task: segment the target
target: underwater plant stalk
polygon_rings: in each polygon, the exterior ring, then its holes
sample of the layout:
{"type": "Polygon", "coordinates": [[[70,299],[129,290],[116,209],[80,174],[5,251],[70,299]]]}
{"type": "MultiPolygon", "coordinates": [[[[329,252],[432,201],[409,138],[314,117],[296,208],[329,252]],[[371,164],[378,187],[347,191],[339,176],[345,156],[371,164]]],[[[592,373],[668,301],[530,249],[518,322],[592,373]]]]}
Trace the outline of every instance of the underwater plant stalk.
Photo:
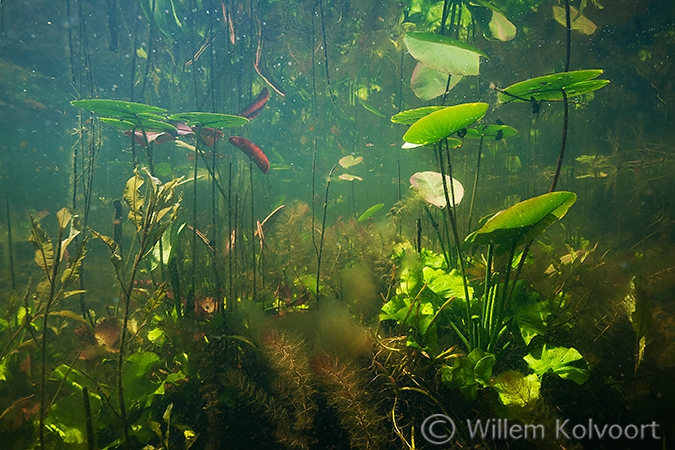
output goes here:
{"type": "Polygon", "coordinates": [[[323,0],[317,0],[318,5],[319,3],[321,22],[322,33],[323,47],[324,59],[326,78],[327,85],[331,102],[335,105],[335,100],[333,94],[332,87],[330,79],[330,73],[329,68],[327,44],[324,13],[323,6],[323,0]]]}
{"type": "Polygon", "coordinates": [[[555,191],[556,187],[559,177],[562,166],[564,156],[567,137],[568,131],[568,124],[569,108],[567,95],[564,88],[561,90],[563,98],[564,114],[562,139],[560,152],[554,176],[549,192],[555,191]]]}
{"type": "MultiPolygon", "coordinates": [[[[233,286],[233,272],[232,274],[233,266],[232,261],[234,249],[234,240],[232,239],[233,227],[232,221],[233,217],[232,204],[232,172],[233,166],[231,161],[229,165],[228,190],[227,200],[228,204],[228,235],[227,242],[229,243],[228,262],[228,275],[229,279],[228,290],[228,299],[232,304],[232,309],[236,308],[237,303],[233,298],[234,293],[233,286]]],[[[225,249],[228,249],[227,244],[225,249]]]]}
{"type": "Polygon", "coordinates": [[[437,145],[438,152],[438,156],[441,172],[441,176],[446,204],[446,209],[451,226],[455,242],[458,261],[462,278],[465,297],[466,315],[466,325],[469,332],[469,339],[470,347],[466,350],[471,351],[475,345],[475,340],[473,328],[471,324],[470,302],[470,298],[468,290],[468,282],[465,269],[465,264],[461,249],[461,244],[454,212],[455,205],[454,200],[454,189],[452,181],[450,185],[450,189],[448,189],[447,182],[445,175],[445,166],[443,160],[443,154],[442,147],[444,141],[446,147],[445,151],[447,159],[448,174],[452,180],[452,166],[450,161],[449,150],[447,139],[437,145]],[[449,195],[451,193],[453,201],[451,203],[449,195]]]}
{"type": "Polygon", "coordinates": [[[472,217],[474,208],[474,204],[478,182],[480,170],[481,163],[482,147],[484,139],[484,135],[482,135],[480,139],[477,158],[477,165],[474,180],[469,210],[467,228],[467,232],[471,232],[472,217]]]}
{"type": "Polygon", "coordinates": [[[8,246],[9,262],[11,283],[12,291],[16,290],[15,270],[14,265],[13,246],[11,225],[10,214],[10,208],[9,197],[5,195],[6,205],[6,221],[8,240],[8,246]]]}
{"type": "Polygon", "coordinates": [[[335,164],[331,169],[328,175],[326,188],[324,201],[323,206],[323,213],[321,233],[320,242],[317,257],[316,285],[316,294],[317,306],[318,308],[320,294],[319,290],[320,284],[320,273],[323,249],[324,239],[326,224],[328,201],[329,189],[331,181],[332,176],[334,171],[337,167],[335,164]]]}
{"type": "Polygon", "coordinates": [[[83,399],[85,418],[85,423],[87,435],[87,446],[88,450],[95,450],[95,439],[93,429],[93,423],[92,419],[90,402],[89,393],[87,387],[83,385],[82,391],[83,395],[83,399]]]}
{"type": "MultiPolygon", "coordinates": [[[[252,275],[253,281],[252,296],[252,300],[256,300],[257,276],[256,251],[256,245],[254,237],[255,235],[255,219],[254,202],[253,179],[253,163],[249,161],[250,188],[251,190],[251,220],[250,225],[251,239],[252,275]]],[[[264,302],[263,307],[264,309],[264,302]]]]}

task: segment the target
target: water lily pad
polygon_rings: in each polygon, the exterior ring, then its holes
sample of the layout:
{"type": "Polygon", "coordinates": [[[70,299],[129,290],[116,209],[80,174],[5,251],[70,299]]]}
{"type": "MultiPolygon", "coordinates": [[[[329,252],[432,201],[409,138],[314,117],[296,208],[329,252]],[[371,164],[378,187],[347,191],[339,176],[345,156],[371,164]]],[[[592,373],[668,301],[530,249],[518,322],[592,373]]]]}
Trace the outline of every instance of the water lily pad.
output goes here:
{"type": "Polygon", "coordinates": [[[196,112],[189,112],[187,113],[180,113],[169,116],[169,119],[181,122],[185,122],[188,126],[193,127],[228,128],[241,126],[246,124],[250,121],[243,116],[216,113],[196,112]]]}
{"type": "Polygon", "coordinates": [[[504,42],[514,39],[517,33],[517,28],[500,12],[493,10],[492,13],[492,17],[489,23],[489,29],[494,39],[504,42]]]}
{"type": "MultiPolygon", "coordinates": [[[[410,183],[420,196],[429,203],[440,208],[444,208],[447,204],[443,184],[441,173],[430,171],[414,173],[410,179],[410,183]]],[[[448,196],[453,202],[455,207],[460,203],[464,195],[464,189],[462,185],[458,180],[452,179],[449,175],[445,175],[446,179],[446,184],[448,191],[448,196]],[[452,192],[454,192],[454,199],[452,198],[452,192]]]]}
{"type": "Polygon", "coordinates": [[[352,155],[346,155],[339,160],[339,165],[344,168],[347,169],[351,167],[355,166],[363,162],[363,156],[355,157],[352,155]]]}
{"type": "Polygon", "coordinates": [[[137,131],[142,132],[141,130],[150,131],[161,131],[175,133],[176,131],[176,127],[170,123],[160,120],[140,116],[136,119],[123,119],[107,117],[101,117],[101,122],[119,129],[125,131],[136,129],[137,131]]]}
{"type": "MultiPolygon", "coordinates": [[[[445,138],[449,149],[459,148],[464,143],[460,139],[454,138],[445,138]]],[[[433,148],[433,145],[423,144],[415,144],[407,142],[403,142],[405,143],[400,148],[408,150],[422,147],[433,148]]]]}
{"type": "MultiPolygon", "coordinates": [[[[578,10],[572,6],[570,6],[571,25],[571,29],[586,35],[592,35],[597,29],[597,25],[581,14],[579,14],[578,10]]],[[[553,16],[556,21],[566,27],[566,16],[565,9],[559,6],[553,6],[553,16]]]]}
{"type": "Polygon", "coordinates": [[[411,77],[411,87],[416,96],[423,100],[430,100],[438,97],[449,91],[461,81],[462,75],[452,75],[434,70],[418,62],[411,77]],[[448,78],[450,75],[450,84],[448,84],[448,78]]]}
{"type": "Polygon", "coordinates": [[[487,137],[494,138],[497,140],[514,136],[519,132],[516,129],[507,125],[493,124],[488,125],[480,125],[468,129],[467,132],[466,138],[475,139],[479,139],[482,137],[487,137]]]}
{"type": "Polygon", "coordinates": [[[431,113],[445,108],[445,106],[426,106],[400,112],[391,117],[391,121],[394,123],[401,124],[410,125],[414,123],[421,118],[431,113]]]}
{"type": "Polygon", "coordinates": [[[588,93],[601,88],[610,83],[609,80],[593,80],[604,72],[600,69],[592,69],[567,72],[561,72],[534,78],[514,84],[504,89],[499,93],[498,97],[499,103],[519,102],[560,100],[562,98],[562,89],[564,89],[568,97],[576,96],[588,93]]]}
{"type": "Polygon", "coordinates": [[[467,103],[447,107],[429,114],[416,121],[408,130],[403,137],[404,141],[421,145],[438,142],[443,139],[472,124],[481,119],[485,114],[488,107],[487,103],[478,102],[476,103],[467,103]]]}
{"type": "Polygon", "coordinates": [[[363,178],[359,176],[348,174],[349,173],[346,173],[339,175],[338,179],[345,181],[355,181],[353,180],[363,181],[363,178]]]}
{"type": "Polygon", "coordinates": [[[466,76],[479,74],[480,56],[490,59],[485,53],[463,42],[436,33],[410,32],[404,38],[404,42],[412,56],[427,67],[440,72],[466,76]]]}
{"type": "Polygon", "coordinates": [[[559,191],[545,194],[525,200],[497,213],[484,223],[481,228],[468,235],[465,241],[465,246],[478,245],[491,245],[496,244],[515,245],[532,239],[543,232],[547,227],[564,217],[568,210],[575,202],[577,197],[575,193],[566,191],[559,191]]]}

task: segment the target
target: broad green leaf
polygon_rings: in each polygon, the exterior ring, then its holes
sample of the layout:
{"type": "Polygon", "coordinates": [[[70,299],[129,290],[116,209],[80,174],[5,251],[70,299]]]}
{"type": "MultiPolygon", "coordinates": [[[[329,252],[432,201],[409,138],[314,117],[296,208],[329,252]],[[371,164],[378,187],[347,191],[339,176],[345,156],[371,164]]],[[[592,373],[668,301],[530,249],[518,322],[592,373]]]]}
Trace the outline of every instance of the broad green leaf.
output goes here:
{"type": "Polygon", "coordinates": [[[409,125],[414,123],[419,119],[431,113],[445,108],[445,106],[426,106],[400,112],[391,117],[391,120],[393,123],[409,125]]]}
{"type": "Polygon", "coordinates": [[[593,80],[604,72],[600,69],[592,69],[567,72],[561,72],[534,78],[516,83],[500,91],[498,95],[499,103],[542,101],[558,100],[562,99],[562,89],[564,89],[568,97],[572,97],[588,93],[601,88],[608,84],[610,80],[593,80]]]}
{"type": "Polygon", "coordinates": [[[551,314],[551,306],[549,301],[539,301],[518,309],[513,318],[515,324],[518,329],[521,336],[526,345],[529,345],[533,338],[537,336],[542,336],[546,334],[547,330],[547,322],[548,318],[551,314]]]}
{"type": "Polygon", "coordinates": [[[485,53],[463,42],[436,33],[412,32],[404,36],[404,41],[411,55],[417,60],[426,66],[436,71],[463,76],[479,74],[480,56],[490,59],[485,53]]]}
{"type": "Polygon", "coordinates": [[[492,386],[498,393],[500,402],[506,406],[513,406],[524,407],[539,398],[540,394],[541,382],[538,375],[533,373],[526,376],[517,371],[511,370],[495,376],[492,380],[492,386]]]}
{"type": "Polygon", "coordinates": [[[141,210],[144,203],[144,198],[140,190],[145,181],[138,171],[139,170],[134,169],[134,176],[127,181],[123,195],[123,199],[130,209],[129,214],[129,220],[136,226],[137,230],[142,226],[143,214],[141,210]]]}
{"type": "Polygon", "coordinates": [[[144,116],[140,116],[134,120],[127,119],[103,117],[99,120],[104,123],[124,131],[130,130],[143,131],[147,132],[150,131],[158,131],[175,133],[177,128],[173,125],[157,118],[146,117],[144,116]]]}
{"type": "MultiPolygon", "coordinates": [[[[82,317],[82,315],[69,310],[63,310],[59,311],[52,311],[50,314],[51,317],[52,315],[66,317],[76,321],[84,323],[88,323],[87,320],[82,317]]],[[[82,291],[78,293],[82,293],[87,292],[83,290],[82,291]]]]}
{"type": "Polygon", "coordinates": [[[418,62],[411,77],[411,87],[415,95],[422,100],[430,100],[438,97],[449,91],[461,81],[462,75],[452,75],[434,70],[418,62]],[[447,83],[450,76],[450,84],[447,83]]]}
{"type": "Polygon", "coordinates": [[[575,202],[577,197],[574,192],[559,191],[545,194],[522,201],[505,210],[500,211],[487,220],[483,226],[469,235],[465,240],[465,246],[498,244],[513,245],[532,239],[543,232],[547,227],[564,217],[568,210],[575,202]]]}
{"type": "Polygon", "coordinates": [[[188,112],[186,113],[180,113],[169,116],[169,120],[184,122],[189,126],[207,127],[214,128],[228,128],[241,126],[246,124],[250,121],[243,116],[216,113],[196,112],[188,112]]]}
{"type": "Polygon", "coordinates": [[[372,216],[382,208],[385,204],[383,203],[379,203],[374,205],[369,208],[363,213],[361,215],[358,219],[357,222],[361,222],[366,220],[372,216]]]}
{"type": "MultiPolygon", "coordinates": [[[[462,275],[455,268],[448,272],[442,269],[434,269],[426,265],[423,269],[423,279],[429,289],[443,299],[448,299],[455,296],[459,299],[465,299],[465,295],[462,275]]],[[[473,287],[467,287],[471,296],[473,292],[473,287]]]]}
{"type": "Polygon", "coordinates": [[[575,348],[555,347],[550,349],[544,344],[540,352],[533,352],[527,355],[523,358],[531,369],[540,377],[547,373],[552,373],[557,375],[564,379],[569,379],[580,385],[584,384],[588,380],[590,373],[588,366],[583,357],[575,348]],[[575,362],[577,366],[570,365],[575,362]]]}
{"type": "Polygon", "coordinates": [[[425,144],[436,143],[469,126],[482,118],[488,110],[488,103],[477,103],[468,103],[451,106],[442,109],[431,113],[421,118],[411,125],[407,132],[403,135],[403,140],[410,143],[423,145],[425,144]]]}
{"type": "MultiPolygon", "coordinates": [[[[431,171],[426,171],[413,174],[410,179],[410,183],[420,196],[429,203],[440,208],[444,208],[447,204],[444,188],[442,175],[440,173],[431,171]]],[[[446,185],[448,192],[447,198],[453,202],[453,206],[457,206],[463,198],[464,194],[464,189],[461,183],[445,174],[446,185]]]]}
{"type": "Polygon", "coordinates": [[[347,169],[354,166],[358,165],[363,162],[363,156],[354,157],[353,155],[347,155],[339,159],[339,165],[344,168],[347,169]]]}
{"type": "Polygon", "coordinates": [[[514,24],[509,21],[503,14],[494,10],[492,12],[492,17],[489,23],[489,29],[494,39],[504,42],[514,39],[517,33],[517,29],[514,24]]]}
{"type": "Polygon", "coordinates": [[[519,132],[516,129],[507,125],[492,124],[488,125],[479,125],[468,129],[467,131],[466,138],[475,139],[479,139],[482,137],[488,137],[497,140],[514,136],[519,132]]]}
{"type": "MultiPolygon", "coordinates": [[[[570,6],[571,25],[571,29],[585,35],[591,35],[597,30],[597,26],[590,20],[578,12],[578,10],[572,6],[570,6]]],[[[553,7],[553,16],[556,21],[566,27],[566,13],[564,8],[554,5],[553,7]]]]}
{"type": "Polygon", "coordinates": [[[623,300],[623,305],[634,330],[637,343],[636,362],[636,368],[639,368],[643,358],[646,345],[651,342],[651,329],[653,318],[649,305],[649,297],[645,289],[648,283],[647,279],[642,276],[636,276],[631,279],[629,292],[623,300]]]}

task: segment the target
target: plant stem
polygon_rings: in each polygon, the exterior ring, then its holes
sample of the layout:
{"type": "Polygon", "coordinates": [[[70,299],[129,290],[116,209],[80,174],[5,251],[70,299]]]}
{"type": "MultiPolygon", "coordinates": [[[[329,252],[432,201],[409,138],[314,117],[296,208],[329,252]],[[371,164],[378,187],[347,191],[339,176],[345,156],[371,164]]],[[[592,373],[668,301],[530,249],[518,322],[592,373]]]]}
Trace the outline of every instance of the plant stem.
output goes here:
{"type": "Polygon", "coordinates": [[[324,201],[323,208],[323,213],[321,234],[319,248],[317,258],[316,286],[316,293],[317,307],[319,306],[319,302],[320,294],[319,290],[320,284],[320,272],[322,257],[324,240],[325,228],[327,213],[327,207],[329,191],[332,176],[334,171],[337,167],[337,165],[334,165],[329,172],[327,182],[324,201]]]}
{"type": "Polygon", "coordinates": [[[10,212],[10,208],[9,197],[5,195],[6,205],[6,221],[8,240],[9,267],[10,268],[11,286],[13,291],[16,290],[15,271],[14,265],[13,246],[12,234],[10,212]]]}
{"type": "Polygon", "coordinates": [[[467,232],[471,232],[472,219],[477,188],[480,170],[481,163],[482,147],[485,135],[482,135],[480,140],[477,158],[477,163],[472,192],[469,211],[468,218],[467,228],[467,232]]]}

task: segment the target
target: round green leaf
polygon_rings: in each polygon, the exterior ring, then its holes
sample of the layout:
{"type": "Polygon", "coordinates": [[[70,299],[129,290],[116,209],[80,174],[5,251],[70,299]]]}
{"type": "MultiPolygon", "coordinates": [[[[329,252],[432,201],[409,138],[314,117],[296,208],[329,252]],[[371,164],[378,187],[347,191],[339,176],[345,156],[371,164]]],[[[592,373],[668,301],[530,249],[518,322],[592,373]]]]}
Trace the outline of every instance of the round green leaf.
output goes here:
{"type": "Polygon", "coordinates": [[[411,87],[415,95],[422,100],[430,100],[438,97],[444,94],[455,86],[461,81],[462,75],[452,75],[434,70],[418,62],[411,77],[411,87]],[[448,85],[448,77],[450,77],[450,82],[448,85]]]}
{"type": "Polygon", "coordinates": [[[403,140],[410,143],[423,145],[438,142],[445,138],[470,125],[481,119],[485,114],[488,107],[488,103],[476,102],[450,106],[431,113],[414,122],[403,137],[403,140]]]}
{"type": "Polygon", "coordinates": [[[592,80],[604,72],[600,69],[595,69],[591,70],[584,70],[556,73],[526,80],[512,85],[504,89],[499,93],[498,98],[500,103],[507,103],[517,101],[541,101],[558,100],[562,99],[562,89],[565,89],[567,96],[571,97],[580,95],[594,91],[603,87],[609,83],[609,80],[592,80]]]}
{"type": "Polygon", "coordinates": [[[83,109],[91,111],[103,117],[134,120],[141,116],[150,117],[156,119],[161,119],[166,112],[163,108],[145,104],[117,100],[105,99],[84,99],[71,101],[72,105],[83,109]]]}
{"type": "Polygon", "coordinates": [[[391,117],[391,120],[393,123],[409,125],[412,124],[421,118],[431,113],[446,108],[443,106],[426,106],[400,112],[391,117]]]}
{"type": "Polygon", "coordinates": [[[501,130],[501,135],[500,139],[515,136],[518,132],[516,129],[507,125],[492,124],[490,125],[480,125],[468,129],[467,132],[466,138],[477,139],[484,137],[497,138],[501,130]]]}
{"type": "Polygon", "coordinates": [[[194,126],[216,128],[228,128],[241,126],[246,124],[250,121],[243,116],[216,113],[196,112],[188,112],[186,113],[180,113],[169,116],[169,119],[181,122],[185,122],[188,126],[192,127],[194,126]]]}
{"type": "Polygon", "coordinates": [[[543,232],[547,227],[563,217],[575,202],[577,197],[575,193],[566,191],[559,191],[545,194],[522,201],[505,210],[500,211],[493,216],[479,229],[469,235],[465,240],[465,246],[478,245],[507,244],[512,245],[532,239],[543,232]]]}
{"type": "Polygon", "coordinates": [[[166,122],[141,116],[134,120],[104,117],[103,116],[100,120],[104,123],[124,131],[136,129],[138,132],[142,129],[146,131],[159,131],[174,132],[176,131],[176,127],[166,122]]]}
{"type": "MultiPolygon", "coordinates": [[[[420,196],[429,203],[440,208],[444,208],[447,204],[443,183],[443,179],[441,173],[430,171],[426,171],[413,174],[410,179],[410,183],[420,196]]],[[[452,178],[448,175],[445,175],[446,184],[448,191],[448,196],[454,204],[453,206],[457,206],[461,201],[464,195],[464,189],[462,185],[459,181],[452,178]],[[454,198],[452,198],[452,193],[454,193],[454,198]]]]}
{"type": "Polygon", "coordinates": [[[412,56],[427,67],[440,72],[463,76],[479,74],[479,65],[481,56],[489,59],[485,53],[463,42],[436,33],[410,32],[404,38],[404,42],[412,56]]]}

